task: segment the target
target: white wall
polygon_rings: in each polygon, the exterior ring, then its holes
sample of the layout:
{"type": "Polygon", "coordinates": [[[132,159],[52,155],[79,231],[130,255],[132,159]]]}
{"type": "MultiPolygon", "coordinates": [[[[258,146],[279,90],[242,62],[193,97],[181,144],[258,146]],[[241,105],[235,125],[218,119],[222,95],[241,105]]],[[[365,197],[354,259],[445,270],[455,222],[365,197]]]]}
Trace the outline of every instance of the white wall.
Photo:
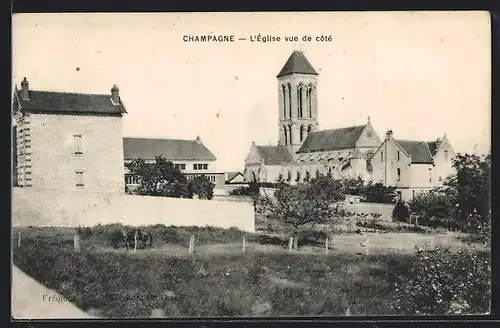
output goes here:
{"type": "Polygon", "coordinates": [[[90,191],[117,192],[124,192],[124,168],[122,130],[123,126],[121,117],[30,114],[30,121],[31,145],[32,187],[72,190],[80,189],[90,191]],[[82,134],[82,155],[75,154],[74,141],[74,134],[82,134]],[[83,172],[84,187],[76,187],[76,171],[83,172]]]}
{"type": "Polygon", "coordinates": [[[13,188],[12,217],[12,223],[14,227],[25,226],[51,226],[64,227],[93,226],[99,224],[121,223],[125,225],[139,226],[159,224],[181,226],[211,226],[225,228],[236,227],[243,231],[255,232],[255,223],[254,210],[252,204],[245,202],[183,199],[129,195],[113,193],[100,193],[80,191],[65,191],[34,188],[13,188]]]}

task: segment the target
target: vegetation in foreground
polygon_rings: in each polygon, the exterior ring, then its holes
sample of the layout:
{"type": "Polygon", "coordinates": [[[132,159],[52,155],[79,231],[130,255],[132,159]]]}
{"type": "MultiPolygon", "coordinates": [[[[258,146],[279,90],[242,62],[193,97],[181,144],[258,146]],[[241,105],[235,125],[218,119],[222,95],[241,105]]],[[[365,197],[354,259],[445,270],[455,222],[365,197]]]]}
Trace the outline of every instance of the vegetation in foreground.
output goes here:
{"type": "MultiPolygon", "coordinates": [[[[307,253],[251,252],[235,254],[200,256],[196,253],[192,255],[170,256],[164,253],[145,250],[136,253],[89,247],[82,247],[80,252],[75,252],[67,231],[52,229],[52,234],[47,234],[48,229],[32,228],[32,234],[25,233],[21,247],[14,247],[14,264],[41,283],[55,290],[84,310],[94,312],[103,317],[149,317],[153,309],[162,309],[167,317],[272,316],[343,316],[349,308],[351,315],[448,314],[476,314],[489,312],[490,274],[489,252],[464,250],[453,253],[442,247],[427,250],[417,250],[415,254],[378,254],[369,256],[335,252],[328,255],[307,253]]],[[[235,229],[159,227],[157,234],[161,233],[172,243],[185,243],[184,235],[195,232],[201,243],[211,243],[239,241],[244,233],[235,229]]],[[[112,232],[116,227],[102,226],[98,228],[81,230],[82,242],[100,243],[105,241],[107,231],[112,232]]]]}

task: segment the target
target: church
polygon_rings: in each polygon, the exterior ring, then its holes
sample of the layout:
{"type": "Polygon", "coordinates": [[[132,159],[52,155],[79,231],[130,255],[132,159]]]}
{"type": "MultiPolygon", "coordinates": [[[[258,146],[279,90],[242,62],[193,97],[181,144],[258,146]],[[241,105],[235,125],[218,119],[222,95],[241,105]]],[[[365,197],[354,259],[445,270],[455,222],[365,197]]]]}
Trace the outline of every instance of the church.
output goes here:
{"type": "Polygon", "coordinates": [[[319,75],[302,51],[293,51],[277,76],[279,103],[279,137],[278,144],[274,146],[252,144],[245,160],[244,178],[246,182],[254,181],[275,183],[280,178],[292,184],[303,181],[321,174],[330,174],[334,178],[361,178],[365,181],[381,182],[398,188],[399,198],[409,199],[417,192],[433,188],[443,181],[446,176],[452,173],[452,159],[455,154],[446,136],[441,140],[428,142],[424,141],[404,141],[394,139],[392,131],[388,131],[383,140],[379,138],[368,117],[365,124],[334,129],[318,130],[318,101],[317,88],[319,75]],[[394,156],[387,153],[388,149],[397,152],[394,156]],[[396,172],[388,175],[390,169],[396,172]],[[387,176],[397,177],[389,180],[387,176]],[[377,155],[385,151],[385,155],[377,155]],[[440,156],[437,161],[434,156],[440,156]],[[421,172],[425,172],[423,179],[421,172]],[[424,179],[425,183],[418,181],[424,179]]]}

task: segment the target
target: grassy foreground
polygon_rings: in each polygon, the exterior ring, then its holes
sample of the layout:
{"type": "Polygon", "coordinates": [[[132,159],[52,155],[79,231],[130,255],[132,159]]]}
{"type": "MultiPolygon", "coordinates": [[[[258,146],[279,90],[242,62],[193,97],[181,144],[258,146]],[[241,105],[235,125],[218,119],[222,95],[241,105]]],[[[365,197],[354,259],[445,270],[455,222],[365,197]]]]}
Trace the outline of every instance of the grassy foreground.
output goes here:
{"type": "MultiPolygon", "coordinates": [[[[331,251],[327,256],[322,251],[286,253],[286,240],[244,233],[238,230],[180,228],[158,226],[153,230],[155,235],[155,248],[151,250],[140,250],[136,253],[111,249],[107,242],[108,234],[116,227],[105,226],[82,232],[80,252],[74,252],[72,236],[74,229],[32,228],[23,229],[21,247],[13,246],[13,263],[41,283],[55,290],[84,310],[91,311],[100,316],[113,318],[136,317],[150,317],[152,309],[163,309],[167,317],[274,316],[343,316],[348,308],[352,315],[397,315],[398,311],[393,309],[394,299],[398,296],[395,286],[414,264],[415,258],[412,253],[376,253],[367,256],[345,251],[331,251]],[[193,254],[187,254],[187,245],[189,233],[196,233],[197,245],[205,245],[193,254]],[[241,253],[241,237],[245,234],[248,238],[248,247],[245,253],[241,253]],[[219,252],[229,245],[230,252],[219,252]],[[207,249],[220,250],[211,253],[207,249]],[[264,252],[262,247],[270,247],[264,252]]],[[[314,238],[304,240],[305,245],[314,245],[314,238]]],[[[14,230],[14,243],[18,235],[14,230]]]]}

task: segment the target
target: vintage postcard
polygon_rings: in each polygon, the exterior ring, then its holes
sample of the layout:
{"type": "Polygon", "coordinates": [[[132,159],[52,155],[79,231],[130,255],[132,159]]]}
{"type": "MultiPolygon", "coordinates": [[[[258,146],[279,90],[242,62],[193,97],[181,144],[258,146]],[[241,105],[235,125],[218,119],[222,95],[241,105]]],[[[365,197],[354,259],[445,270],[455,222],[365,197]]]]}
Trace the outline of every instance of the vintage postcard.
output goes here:
{"type": "Polygon", "coordinates": [[[14,319],[66,318],[192,318],[313,317],[489,314],[491,275],[490,252],[490,187],[491,37],[489,12],[417,12],[359,12],[14,14],[13,18],[12,138],[12,258],[12,315],[14,319]]]}

